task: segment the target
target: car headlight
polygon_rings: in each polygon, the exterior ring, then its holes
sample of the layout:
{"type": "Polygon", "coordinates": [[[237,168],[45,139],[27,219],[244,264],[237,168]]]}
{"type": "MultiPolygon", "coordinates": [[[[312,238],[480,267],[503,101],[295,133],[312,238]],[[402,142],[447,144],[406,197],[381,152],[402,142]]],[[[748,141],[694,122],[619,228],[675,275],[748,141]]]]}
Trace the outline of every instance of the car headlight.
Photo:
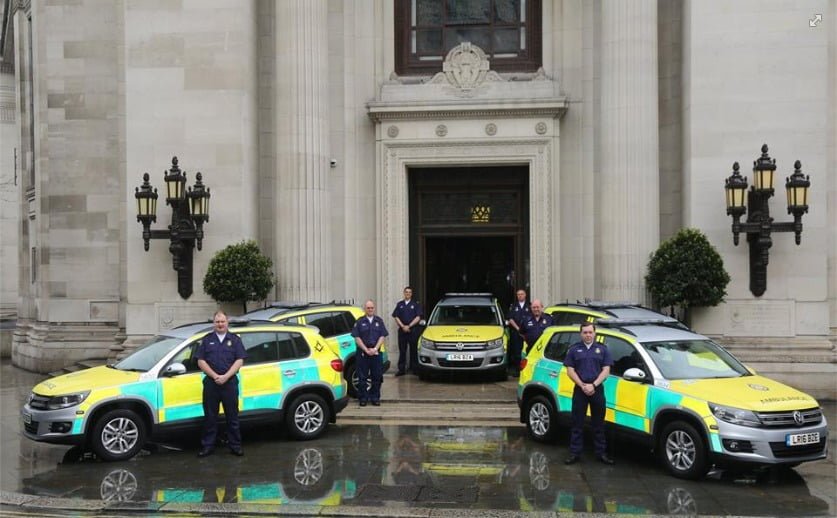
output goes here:
{"type": "Polygon", "coordinates": [[[757,427],[761,426],[761,422],[754,412],[748,410],[714,404],[710,403],[709,407],[715,417],[723,421],[738,425],[752,427],[757,427]]]}
{"type": "Polygon", "coordinates": [[[499,348],[503,346],[503,337],[498,338],[493,340],[489,340],[486,344],[488,349],[492,349],[499,348]]]}
{"type": "Polygon", "coordinates": [[[91,391],[82,392],[51,397],[47,402],[47,409],[54,410],[66,408],[78,405],[84,401],[91,391]]]}
{"type": "Polygon", "coordinates": [[[421,348],[432,350],[435,349],[435,343],[432,341],[428,339],[422,337],[419,342],[420,349],[421,348]]]}

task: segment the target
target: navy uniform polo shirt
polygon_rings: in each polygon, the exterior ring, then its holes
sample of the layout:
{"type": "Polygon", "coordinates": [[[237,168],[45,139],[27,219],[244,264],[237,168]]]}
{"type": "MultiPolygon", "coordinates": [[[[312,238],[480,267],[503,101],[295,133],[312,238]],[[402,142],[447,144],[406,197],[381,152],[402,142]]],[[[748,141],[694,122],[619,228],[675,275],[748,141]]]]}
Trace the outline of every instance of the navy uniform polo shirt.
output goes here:
{"type": "Polygon", "coordinates": [[[594,341],[589,350],[581,341],[571,346],[568,351],[564,363],[565,367],[573,367],[583,383],[592,383],[598,377],[601,372],[603,367],[614,365],[610,352],[604,344],[594,341]]]}
{"type": "Polygon", "coordinates": [[[397,318],[405,325],[409,325],[416,317],[422,318],[423,312],[421,304],[411,299],[409,302],[402,300],[398,302],[392,314],[392,317],[397,318]]]}
{"type": "Polygon", "coordinates": [[[532,316],[525,321],[521,327],[521,331],[524,335],[527,344],[531,347],[543,333],[546,328],[553,325],[553,320],[551,316],[543,313],[538,319],[532,316]]]}
{"type": "Polygon", "coordinates": [[[530,305],[527,301],[524,304],[522,308],[516,300],[510,307],[508,313],[508,319],[515,321],[522,331],[523,326],[531,316],[530,305]]]}
{"type": "Polygon", "coordinates": [[[216,333],[212,332],[205,336],[201,341],[197,349],[196,356],[197,359],[202,359],[207,362],[214,372],[222,375],[227,372],[236,360],[243,359],[247,357],[246,351],[240,338],[235,334],[228,332],[222,342],[216,333]]]}
{"type": "Polygon", "coordinates": [[[365,314],[357,320],[351,332],[351,336],[361,339],[362,343],[368,347],[374,347],[377,343],[380,337],[387,337],[388,333],[382,319],[376,315],[373,318],[371,323],[365,314]]]}

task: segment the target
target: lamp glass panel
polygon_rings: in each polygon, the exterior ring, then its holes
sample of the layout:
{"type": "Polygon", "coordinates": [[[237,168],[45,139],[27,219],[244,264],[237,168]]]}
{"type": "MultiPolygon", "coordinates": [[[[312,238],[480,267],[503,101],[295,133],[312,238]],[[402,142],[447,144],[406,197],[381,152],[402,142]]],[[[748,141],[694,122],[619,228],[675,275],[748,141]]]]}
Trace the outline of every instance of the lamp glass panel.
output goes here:
{"type": "Polygon", "coordinates": [[[141,198],[136,198],[137,206],[137,215],[141,216],[144,214],[143,211],[143,199],[141,198]]]}
{"type": "Polygon", "coordinates": [[[168,198],[173,199],[182,199],[183,195],[183,187],[186,181],[180,180],[166,180],[167,188],[168,198]]]}
{"type": "Polygon", "coordinates": [[[789,187],[785,190],[787,190],[788,203],[788,207],[803,206],[807,205],[807,194],[808,188],[800,186],[801,187],[789,187]]]}
{"type": "Polygon", "coordinates": [[[769,190],[773,188],[773,181],[774,171],[769,169],[761,169],[763,170],[756,169],[754,172],[754,185],[757,190],[769,190]]]}

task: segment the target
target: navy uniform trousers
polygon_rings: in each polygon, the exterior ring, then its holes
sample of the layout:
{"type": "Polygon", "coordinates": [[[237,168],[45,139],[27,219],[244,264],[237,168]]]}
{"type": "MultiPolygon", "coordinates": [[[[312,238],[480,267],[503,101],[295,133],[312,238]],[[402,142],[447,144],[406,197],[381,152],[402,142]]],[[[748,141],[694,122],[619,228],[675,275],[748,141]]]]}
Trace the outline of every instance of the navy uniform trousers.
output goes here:
{"type": "Polygon", "coordinates": [[[606,445],[604,427],[604,420],[606,409],[604,386],[599,385],[592,396],[587,396],[579,386],[575,386],[572,399],[572,424],[570,442],[570,453],[574,455],[580,455],[583,449],[583,428],[588,405],[590,409],[595,455],[599,456],[606,453],[606,445]]]}
{"type": "Polygon", "coordinates": [[[226,429],[229,447],[233,449],[239,449],[242,443],[238,416],[238,379],[235,375],[222,385],[218,385],[210,377],[203,377],[203,409],[205,418],[202,439],[202,445],[204,449],[211,449],[215,447],[219,409],[219,403],[223,406],[227,425],[226,429]]]}

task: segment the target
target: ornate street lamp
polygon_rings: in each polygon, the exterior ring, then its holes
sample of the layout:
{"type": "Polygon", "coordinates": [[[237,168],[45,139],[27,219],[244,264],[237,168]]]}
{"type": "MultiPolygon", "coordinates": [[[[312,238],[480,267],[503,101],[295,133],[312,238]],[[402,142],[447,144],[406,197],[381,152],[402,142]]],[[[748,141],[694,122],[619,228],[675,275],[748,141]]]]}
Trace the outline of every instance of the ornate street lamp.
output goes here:
{"type": "Polygon", "coordinates": [[[807,201],[810,184],[809,178],[801,173],[801,162],[797,160],[794,165],[795,171],[786,181],[785,187],[787,196],[788,213],[794,215],[794,221],[775,223],[770,215],[768,202],[774,193],[773,183],[776,167],[776,161],[768,156],[768,146],[763,144],[761,157],[754,161],[753,172],[753,185],[747,194],[747,202],[745,207],[744,200],[744,193],[747,189],[747,180],[739,174],[739,162],[734,162],[732,175],[725,180],[727,214],[733,217],[732,230],[735,246],[739,244],[739,233],[746,232],[750,254],[750,291],[757,297],[763,295],[766,289],[766,269],[769,258],[769,250],[772,245],[771,232],[794,232],[797,246],[801,243],[802,223],[802,215],[808,211],[807,201]],[[741,224],[740,218],[747,212],[747,221],[741,224]]]}
{"type": "Polygon", "coordinates": [[[178,293],[187,300],[193,292],[193,250],[196,246],[201,251],[203,236],[203,224],[209,220],[209,189],[203,185],[201,172],[197,173],[195,186],[186,190],[186,173],[180,170],[177,157],[173,157],[171,169],[163,172],[166,185],[166,203],[172,207],[172,218],[168,230],[150,230],[150,224],[156,221],[157,190],[150,185],[148,172],[143,175],[143,184],[134,190],[137,203],[137,220],[143,227],[144,250],[148,251],[151,239],[170,239],[169,250],[173,257],[173,267],[178,275],[178,293]]]}

